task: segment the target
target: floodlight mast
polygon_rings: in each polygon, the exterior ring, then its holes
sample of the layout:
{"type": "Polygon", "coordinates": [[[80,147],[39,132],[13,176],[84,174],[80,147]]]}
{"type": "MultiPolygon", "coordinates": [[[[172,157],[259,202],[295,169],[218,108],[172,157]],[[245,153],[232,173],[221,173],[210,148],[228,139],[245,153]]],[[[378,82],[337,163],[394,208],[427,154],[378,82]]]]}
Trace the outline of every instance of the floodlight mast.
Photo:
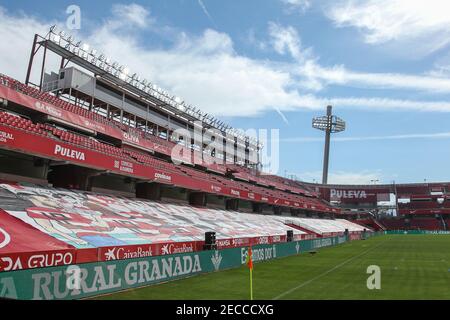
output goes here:
{"type": "Polygon", "coordinates": [[[337,117],[332,115],[332,107],[330,104],[327,108],[327,115],[325,116],[313,118],[312,124],[313,128],[323,131],[325,131],[325,143],[324,150],[323,171],[322,184],[327,184],[328,179],[329,157],[330,141],[331,137],[331,133],[336,133],[344,131],[346,127],[345,121],[337,117]]]}

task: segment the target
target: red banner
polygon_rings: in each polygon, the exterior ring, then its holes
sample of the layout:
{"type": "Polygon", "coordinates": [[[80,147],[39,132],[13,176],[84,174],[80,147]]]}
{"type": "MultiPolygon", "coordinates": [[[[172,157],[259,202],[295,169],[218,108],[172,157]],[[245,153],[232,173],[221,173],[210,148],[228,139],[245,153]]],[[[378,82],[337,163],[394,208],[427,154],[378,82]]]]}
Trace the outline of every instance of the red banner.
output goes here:
{"type": "Polygon", "coordinates": [[[121,159],[89,149],[82,148],[46,137],[10,127],[4,125],[0,125],[0,146],[9,149],[19,150],[24,153],[40,156],[51,159],[64,160],[88,167],[103,170],[109,170],[114,172],[120,174],[177,186],[209,193],[218,193],[232,197],[284,206],[302,208],[320,211],[332,211],[324,206],[317,206],[313,204],[296,202],[263,195],[257,193],[221,186],[202,179],[198,179],[182,174],[155,169],[150,166],[121,159]]]}
{"type": "Polygon", "coordinates": [[[33,268],[46,267],[73,264],[76,262],[76,249],[62,241],[56,239],[21,221],[0,210],[0,271],[8,271],[33,268]]]}
{"type": "Polygon", "coordinates": [[[118,139],[122,139],[121,130],[94,120],[90,119],[68,111],[21,93],[4,86],[0,86],[0,96],[8,100],[18,104],[43,113],[66,122],[71,123],[89,130],[102,133],[118,139]]]}
{"type": "MultiPolygon", "coordinates": [[[[217,245],[218,249],[232,248],[239,247],[254,245],[265,244],[269,244],[282,242],[286,242],[286,235],[279,235],[275,236],[263,236],[259,237],[239,238],[221,239],[217,239],[217,245]]],[[[301,239],[300,235],[296,235],[296,241],[301,239]]]]}
{"type": "Polygon", "coordinates": [[[400,209],[398,210],[400,215],[411,214],[415,215],[419,214],[426,215],[445,214],[450,214],[450,208],[441,208],[439,209],[400,209]]]}

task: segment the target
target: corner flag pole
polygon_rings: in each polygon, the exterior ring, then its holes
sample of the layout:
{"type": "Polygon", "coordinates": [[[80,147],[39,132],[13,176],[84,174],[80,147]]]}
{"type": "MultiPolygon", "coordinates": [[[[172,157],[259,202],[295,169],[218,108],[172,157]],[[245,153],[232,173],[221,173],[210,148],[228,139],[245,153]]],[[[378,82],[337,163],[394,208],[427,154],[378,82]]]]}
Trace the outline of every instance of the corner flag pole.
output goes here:
{"type": "Polygon", "coordinates": [[[250,300],[253,300],[253,293],[252,278],[252,272],[253,268],[250,268],[250,300]]]}
{"type": "Polygon", "coordinates": [[[252,277],[253,263],[252,254],[252,250],[251,246],[250,246],[248,251],[246,259],[246,263],[250,271],[250,300],[253,300],[253,292],[252,277]]]}

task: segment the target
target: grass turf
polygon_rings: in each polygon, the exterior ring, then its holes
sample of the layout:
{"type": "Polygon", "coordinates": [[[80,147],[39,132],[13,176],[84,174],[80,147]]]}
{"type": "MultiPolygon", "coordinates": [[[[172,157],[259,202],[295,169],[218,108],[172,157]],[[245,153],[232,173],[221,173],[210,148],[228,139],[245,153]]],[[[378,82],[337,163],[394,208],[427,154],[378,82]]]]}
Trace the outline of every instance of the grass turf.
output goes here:
{"type": "MultiPolygon", "coordinates": [[[[334,247],[320,249],[315,255],[305,253],[295,256],[255,264],[253,274],[254,299],[450,299],[450,235],[386,235],[363,241],[355,241],[334,247]],[[381,267],[381,290],[368,290],[366,284],[369,275],[366,268],[372,264],[381,267]]],[[[249,270],[244,266],[240,268],[220,272],[195,276],[190,278],[99,297],[95,299],[147,299],[176,300],[195,299],[232,300],[249,299],[249,270]]]]}

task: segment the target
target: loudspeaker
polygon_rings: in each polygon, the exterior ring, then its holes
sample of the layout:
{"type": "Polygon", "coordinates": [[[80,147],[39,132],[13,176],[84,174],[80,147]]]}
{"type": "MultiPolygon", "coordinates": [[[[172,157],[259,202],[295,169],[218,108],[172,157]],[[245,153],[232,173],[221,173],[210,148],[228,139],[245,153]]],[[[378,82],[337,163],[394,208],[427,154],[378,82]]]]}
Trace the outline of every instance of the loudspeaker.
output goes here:
{"type": "Polygon", "coordinates": [[[285,241],[289,242],[291,242],[295,239],[294,238],[293,230],[288,230],[287,233],[287,240],[285,241]]]}
{"type": "Polygon", "coordinates": [[[205,235],[205,241],[204,250],[217,250],[216,237],[216,233],[214,232],[206,232],[205,235]]]}

